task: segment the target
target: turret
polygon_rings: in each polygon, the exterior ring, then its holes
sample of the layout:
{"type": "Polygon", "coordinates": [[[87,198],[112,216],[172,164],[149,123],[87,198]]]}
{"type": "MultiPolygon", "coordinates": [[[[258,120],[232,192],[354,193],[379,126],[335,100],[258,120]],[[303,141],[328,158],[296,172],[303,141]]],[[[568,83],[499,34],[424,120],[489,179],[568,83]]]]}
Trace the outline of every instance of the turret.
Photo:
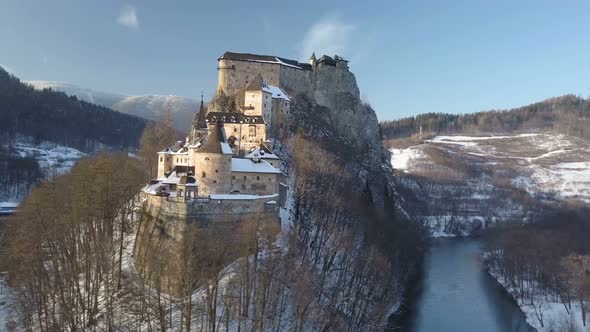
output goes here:
{"type": "Polygon", "coordinates": [[[197,140],[207,134],[207,124],[205,120],[206,112],[204,105],[203,94],[201,92],[201,99],[199,111],[195,115],[192,124],[190,135],[190,140],[186,143],[195,144],[197,140]]]}
{"type": "Polygon", "coordinates": [[[312,54],[309,60],[309,64],[311,65],[313,69],[315,69],[316,61],[317,61],[316,57],[315,52],[312,52],[312,54]]]}
{"type": "Polygon", "coordinates": [[[226,140],[222,122],[218,122],[212,127],[205,143],[200,146],[194,151],[192,163],[195,165],[195,177],[198,183],[198,196],[204,197],[213,194],[225,194],[229,193],[231,186],[231,166],[232,152],[226,140]]]}

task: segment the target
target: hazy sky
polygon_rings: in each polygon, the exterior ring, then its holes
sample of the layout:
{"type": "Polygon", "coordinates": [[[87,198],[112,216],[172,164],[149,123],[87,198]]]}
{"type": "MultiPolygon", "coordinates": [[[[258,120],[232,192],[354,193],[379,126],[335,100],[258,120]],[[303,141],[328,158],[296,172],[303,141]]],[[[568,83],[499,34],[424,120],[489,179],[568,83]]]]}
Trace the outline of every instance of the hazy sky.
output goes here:
{"type": "Polygon", "coordinates": [[[276,55],[306,61],[313,49],[318,54],[339,54],[349,59],[362,93],[376,109],[380,120],[399,118],[425,112],[448,112],[459,113],[520,106],[554,96],[570,93],[586,96],[590,95],[590,1],[523,1],[451,0],[327,1],[141,1],[129,2],[107,1],[61,1],[3,0],[0,4],[0,64],[23,80],[51,80],[62,81],[102,91],[130,94],[174,94],[197,98],[203,89],[208,97],[214,92],[217,80],[216,59],[226,50],[276,55]]]}

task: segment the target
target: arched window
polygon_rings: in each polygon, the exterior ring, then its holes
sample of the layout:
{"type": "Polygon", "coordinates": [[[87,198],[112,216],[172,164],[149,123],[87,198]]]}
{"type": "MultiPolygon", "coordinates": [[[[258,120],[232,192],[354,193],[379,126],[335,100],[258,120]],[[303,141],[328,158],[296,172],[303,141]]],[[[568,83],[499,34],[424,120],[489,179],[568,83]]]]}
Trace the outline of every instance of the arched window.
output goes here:
{"type": "Polygon", "coordinates": [[[202,174],[202,178],[206,178],[206,172],[203,171],[202,174]]]}

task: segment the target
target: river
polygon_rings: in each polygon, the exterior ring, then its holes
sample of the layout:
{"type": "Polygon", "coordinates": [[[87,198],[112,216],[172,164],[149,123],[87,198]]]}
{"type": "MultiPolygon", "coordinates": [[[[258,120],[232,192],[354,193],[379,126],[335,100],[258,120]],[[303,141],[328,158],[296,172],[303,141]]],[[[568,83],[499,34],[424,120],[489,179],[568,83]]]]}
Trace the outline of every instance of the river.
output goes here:
{"type": "Polygon", "coordinates": [[[405,313],[395,318],[397,324],[404,327],[390,330],[397,331],[430,332],[434,331],[471,332],[497,331],[502,332],[526,332],[537,331],[526,323],[524,315],[496,281],[486,272],[480,260],[481,244],[477,239],[452,239],[434,239],[425,259],[422,280],[416,287],[414,297],[405,313]]]}

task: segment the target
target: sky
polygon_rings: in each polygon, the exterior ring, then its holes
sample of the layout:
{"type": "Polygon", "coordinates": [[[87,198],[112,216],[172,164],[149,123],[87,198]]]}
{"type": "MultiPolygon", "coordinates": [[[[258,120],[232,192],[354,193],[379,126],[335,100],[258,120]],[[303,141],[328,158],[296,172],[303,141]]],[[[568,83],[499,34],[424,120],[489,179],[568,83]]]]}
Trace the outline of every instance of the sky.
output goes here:
{"type": "Polygon", "coordinates": [[[391,120],[427,112],[463,113],[517,107],[552,97],[570,93],[586,97],[590,96],[590,0],[551,1],[456,0],[320,1],[182,1],[67,1],[3,0],[0,4],[0,65],[23,80],[46,80],[66,82],[100,91],[127,94],[174,94],[198,99],[202,90],[208,98],[214,93],[217,82],[217,58],[226,51],[270,54],[307,62],[312,50],[319,54],[338,54],[350,60],[350,69],[356,76],[363,98],[371,103],[380,120],[391,120]]]}

